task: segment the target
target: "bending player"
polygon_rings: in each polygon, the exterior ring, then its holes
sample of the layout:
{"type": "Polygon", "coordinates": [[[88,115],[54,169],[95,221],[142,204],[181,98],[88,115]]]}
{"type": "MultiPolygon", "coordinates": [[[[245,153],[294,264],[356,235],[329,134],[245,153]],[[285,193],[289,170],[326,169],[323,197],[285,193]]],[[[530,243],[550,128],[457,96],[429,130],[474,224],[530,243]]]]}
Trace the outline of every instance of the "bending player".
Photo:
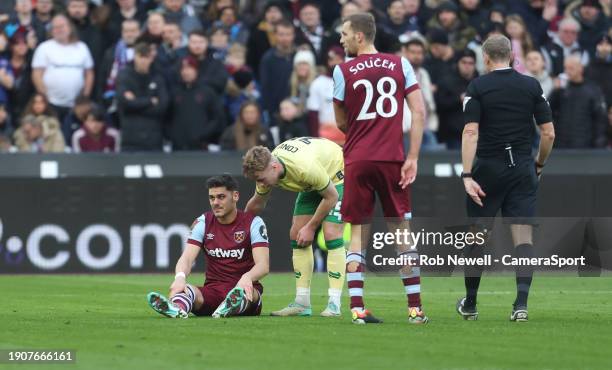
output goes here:
{"type": "Polygon", "coordinates": [[[250,316],[259,315],[261,311],[263,287],[258,281],[269,273],[269,252],[266,226],[260,217],[238,210],[236,206],[239,198],[237,181],[227,174],[207,179],[207,184],[212,211],[206,212],[195,220],[186,246],[176,265],[176,277],[170,288],[169,299],[156,292],[148,293],[147,302],[157,312],[170,318],[187,318],[190,312],[198,316],[212,316],[216,318],[232,316],[250,316]],[[205,284],[201,287],[196,287],[185,282],[200,250],[204,250],[207,266],[205,284]]]}
{"type": "Polygon", "coordinates": [[[279,311],[272,312],[272,316],[310,316],[312,312],[310,300],[310,287],[314,264],[312,245],[315,231],[321,224],[328,250],[327,265],[329,284],[329,302],[321,316],[332,317],[340,315],[341,297],[345,274],[346,253],[344,248],[343,233],[344,226],[339,213],[343,191],[343,170],[344,164],[341,147],[329,140],[320,138],[301,137],[289,140],[280,144],[271,153],[267,148],[260,146],[254,147],[247,152],[243,160],[243,172],[246,177],[256,181],[256,191],[246,206],[246,211],[257,214],[264,209],[269,198],[272,187],[278,186],[283,189],[299,193],[296,199],[290,233],[291,244],[293,251],[293,263],[296,280],[296,300],[279,311]]]}
{"type": "MultiPolygon", "coordinates": [[[[422,139],[424,114],[424,104],[413,69],[407,60],[398,56],[378,52],[373,45],[376,29],[373,16],[368,13],[358,13],[343,19],[341,42],[348,55],[355,58],[336,67],[333,72],[334,86],[334,109],[338,126],[347,136],[344,152],[346,175],[345,200],[342,205],[341,212],[344,221],[352,224],[351,241],[347,258],[347,276],[353,321],[358,324],[382,322],[365,309],[363,298],[365,257],[361,247],[368,241],[361,239],[362,235],[369,236],[370,228],[376,193],[381,201],[384,215],[391,230],[408,229],[411,216],[410,185],[416,177],[418,155],[422,139]],[[405,99],[412,115],[410,142],[410,151],[404,160],[402,124],[404,101],[405,99]]],[[[405,266],[399,271],[408,301],[409,323],[425,324],[428,320],[421,308],[420,291],[420,270],[418,266],[405,266]]],[[[398,255],[406,254],[418,261],[417,251],[407,245],[398,245],[398,255]]]]}

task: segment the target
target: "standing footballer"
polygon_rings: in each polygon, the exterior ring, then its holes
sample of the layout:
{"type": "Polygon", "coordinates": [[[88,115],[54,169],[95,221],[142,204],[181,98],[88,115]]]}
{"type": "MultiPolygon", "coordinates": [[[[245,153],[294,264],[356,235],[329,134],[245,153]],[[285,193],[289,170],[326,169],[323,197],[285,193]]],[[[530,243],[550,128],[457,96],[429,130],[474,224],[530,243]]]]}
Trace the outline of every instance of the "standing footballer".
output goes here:
{"type": "Polygon", "coordinates": [[[293,253],[292,258],[296,280],[296,299],[286,307],[270,314],[273,316],[311,316],[310,289],[314,266],[312,243],[316,229],[321,226],[328,249],[327,264],[329,283],[329,296],[328,305],[320,315],[324,317],[333,317],[340,316],[341,297],[345,274],[346,254],[342,237],[344,226],[339,213],[343,190],[343,157],[341,147],[332,141],[322,138],[299,137],[280,143],[271,153],[266,147],[257,146],[250,149],[243,158],[243,172],[246,177],[256,181],[256,192],[247,203],[246,211],[257,214],[265,208],[273,187],[277,187],[298,193],[295,203],[290,234],[291,244],[293,253]]]}
{"type": "MultiPolygon", "coordinates": [[[[408,221],[411,217],[410,185],[416,178],[418,154],[421,144],[424,121],[424,104],[414,72],[409,62],[403,57],[378,52],[373,45],[376,30],[373,15],[365,13],[358,13],[343,19],[341,42],[348,55],[355,58],[336,67],[333,73],[334,85],[334,108],[338,127],[348,135],[344,148],[345,170],[345,194],[341,209],[343,220],[353,225],[349,253],[347,257],[347,275],[353,322],[359,324],[382,322],[365,309],[363,295],[365,258],[362,249],[362,235],[369,235],[376,193],[381,201],[384,214],[390,228],[409,228],[408,221]],[[406,159],[404,154],[402,124],[404,100],[406,100],[412,116],[410,149],[406,159]]],[[[416,266],[405,266],[400,272],[408,301],[409,323],[422,324],[428,320],[421,308],[420,291],[420,269],[416,266]]],[[[397,248],[400,255],[409,254],[417,261],[416,250],[404,245],[397,248]]]]}

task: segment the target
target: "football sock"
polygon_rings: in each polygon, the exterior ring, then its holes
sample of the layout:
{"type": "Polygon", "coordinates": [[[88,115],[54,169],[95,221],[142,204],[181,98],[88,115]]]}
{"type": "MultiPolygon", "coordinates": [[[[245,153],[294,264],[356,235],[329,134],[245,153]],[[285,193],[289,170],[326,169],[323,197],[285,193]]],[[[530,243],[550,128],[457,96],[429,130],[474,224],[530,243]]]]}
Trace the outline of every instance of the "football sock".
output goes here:
{"type": "Polygon", "coordinates": [[[411,270],[409,273],[405,273],[400,270],[400,275],[405,291],[407,297],[407,301],[408,307],[421,307],[420,290],[420,268],[417,262],[419,257],[418,252],[414,251],[409,252],[405,252],[400,254],[400,256],[407,256],[412,258],[411,261],[415,261],[413,266],[411,266],[411,270]]]}
{"type": "MultiPolygon", "coordinates": [[[[530,288],[533,276],[533,266],[516,266],[516,274],[517,296],[514,304],[514,308],[526,308],[530,288]]],[[[520,244],[515,249],[515,256],[518,258],[529,258],[533,257],[533,248],[532,244],[520,244]]]]}
{"type": "Polygon", "coordinates": [[[361,253],[349,252],[346,258],[347,264],[347,279],[350,298],[350,309],[364,309],[363,295],[364,279],[365,258],[361,253]],[[351,262],[355,262],[359,263],[356,271],[352,272],[348,268],[348,264],[351,262]]]}
{"type": "MultiPolygon", "coordinates": [[[[465,277],[466,299],[464,305],[466,307],[475,307],[477,300],[477,294],[483,270],[482,266],[475,265],[473,266],[466,266],[465,271],[465,277]]],[[[465,247],[464,252],[464,256],[467,258],[479,258],[484,256],[484,246],[476,245],[470,245],[465,247]]]]}
{"type": "Polygon", "coordinates": [[[195,292],[192,286],[188,284],[186,287],[185,292],[178,293],[171,298],[171,302],[175,305],[179,307],[188,313],[192,310],[195,299],[195,292]]]}
{"type": "Polygon", "coordinates": [[[293,253],[292,259],[296,280],[296,295],[295,302],[303,306],[310,307],[310,286],[313,273],[314,264],[314,260],[312,246],[301,248],[297,248],[297,242],[292,240],[291,242],[293,253]]]}
{"type": "Polygon", "coordinates": [[[346,260],[346,252],[344,248],[344,243],[342,239],[335,239],[337,240],[325,241],[328,248],[327,261],[327,266],[329,285],[329,300],[334,303],[337,307],[340,307],[342,290],[345,276],[346,260]]]}

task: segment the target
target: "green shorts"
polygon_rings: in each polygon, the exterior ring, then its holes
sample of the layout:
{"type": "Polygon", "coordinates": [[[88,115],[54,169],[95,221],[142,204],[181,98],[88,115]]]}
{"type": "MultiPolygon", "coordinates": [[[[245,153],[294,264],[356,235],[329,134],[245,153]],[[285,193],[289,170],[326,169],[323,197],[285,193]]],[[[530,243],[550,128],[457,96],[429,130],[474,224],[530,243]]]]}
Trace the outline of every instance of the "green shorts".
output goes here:
{"type": "MultiPolygon", "coordinates": [[[[322,199],[319,193],[315,191],[309,192],[299,192],[296,200],[293,214],[294,216],[303,215],[313,215],[318,207],[322,199]]],[[[324,219],[324,221],[338,224],[343,223],[340,212],[341,204],[343,196],[344,183],[334,185],[339,195],[336,205],[324,219]]]]}

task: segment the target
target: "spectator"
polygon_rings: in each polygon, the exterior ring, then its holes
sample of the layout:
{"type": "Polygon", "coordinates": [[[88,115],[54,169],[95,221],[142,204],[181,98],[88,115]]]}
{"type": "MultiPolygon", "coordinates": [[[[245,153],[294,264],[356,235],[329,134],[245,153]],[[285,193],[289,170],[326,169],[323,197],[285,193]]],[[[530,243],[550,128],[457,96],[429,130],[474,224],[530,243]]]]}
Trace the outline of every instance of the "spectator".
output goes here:
{"type": "Polygon", "coordinates": [[[479,0],[459,0],[460,11],[459,16],[462,19],[466,20],[467,25],[468,25],[475,29],[478,35],[484,37],[488,30],[490,22],[489,21],[489,12],[482,6],[482,2],[479,0]]]}
{"type": "Polygon", "coordinates": [[[384,28],[386,32],[395,35],[399,41],[409,38],[412,33],[418,31],[418,23],[412,22],[410,18],[403,0],[392,0],[387,7],[387,17],[379,24],[384,28]]]}
{"type": "Polygon", "coordinates": [[[103,51],[103,45],[102,34],[99,28],[90,21],[89,13],[88,0],[67,0],[67,12],[68,16],[76,28],[79,39],[87,45],[94,61],[99,61],[102,57],[103,51]]]}
{"type": "Polygon", "coordinates": [[[172,82],[173,75],[176,71],[172,68],[177,65],[179,59],[178,55],[181,48],[185,47],[187,43],[187,39],[183,35],[178,24],[171,22],[166,22],[164,25],[162,35],[162,42],[158,49],[156,59],[156,64],[168,83],[172,82]]]}
{"type": "Polygon", "coordinates": [[[220,9],[218,20],[212,25],[217,28],[223,28],[229,35],[229,44],[239,43],[244,45],[247,43],[249,35],[249,29],[239,20],[236,8],[233,6],[227,6],[220,9]]]}
{"type": "Polygon", "coordinates": [[[290,96],[294,98],[300,112],[304,111],[308,97],[310,87],[317,74],[315,67],[315,55],[309,50],[299,50],[295,55],[293,61],[293,70],[290,76],[289,82],[290,88],[290,96]]]}
{"type": "Polygon", "coordinates": [[[308,128],[304,120],[304,116],[300,107],[294,99],[286,98],[281,103],[279,108],[278,129],[279,138],[275,144],[277,145],[292,138],[310,136],[308,128]]]}
{"type": "Polygon", "coordinates": [[[65,139],[66,143],[72,143],[72,139],[75,132],[82,127],[88,115],[91,111],[93,103],[88,97],[80,96],[75,99],[75,105],[71,110],[62,123],[61,129],[65,139]]]}
{"type": "Polygon", "coordinates": [[[240,109],[238,118],[232,126],[226,128],[221,138],[220,143],[222,150],[229,150],[246,151],[254,146],[261,145],[265,146],[271,149],[274,145],[269,131],[265,129],[264,125],[261,119],[261,113],[258,105],[254,102],[246,102],[240,109]]]}
{"type": "Polygon", "coordinates": [[[601,3],[597,0],[582,0],[579,6],[571,11],[571,16],[580,24],[581,30],[579,36],[579,43],[589,54],[592,59],[595,56],[596,48],[596,43],[599,36],[607,31],[610,21],[603,12],[601,3]]]}
{"type": "Polygon", "coordinates": [[[449,44],[448,37],[445,32],[439,29],[433,29],[429,34],[430,54],[431,54],[430,58],[426,60],[424,67],[428,72],[431,77],[433,85],[432,87],[435,93],[437,84],[448,74],[452,73],[455,56],[455,51],[449,44]]]}
{"type": "Polygon", "coordinates": [[[212,0],[208,1],[208,5],[206,11],[202,13],[202,23],[205,29],[210,29],[213,25],[219,18],[223,8],[231,7],[235,4],[233,0],[212,0]]]}
{"type": "MultiPolygon", "coordinates": [[[[50,117],[53,117],[57,119],[56,113],[49,103],[45,95],[38,93],[34,93],[34,95],[30,98],[23,111],[23,116],[28,115],[32,115],[36,117],[43,115],[50,117]]],[[[58,123],[59,126],[59,120],[58,123]]]]}
{"type": "Polygon", "coordinates": [[[309,135],[315,137],[319,136],[343,145],[345,141],[345,135],[337,128],[333,106],[333,89],[334,87],[332,75],[334,68],[339,64],[344,62],[345,55],[344,48],[337,46],[333,46],[328,52],[326,73],[321,74],[311,83],[308,99],[306,105],[308,113],[308,121],[309,135]]]}
{"type": "MultiPolygon", "coordinates": [[[[407,58],[413,68],[420,89],[422,93],[426,109],[425,114],[425,123],[423,135],[423,141],[422,145],[424,149],[429,148],[437,147],[437,140],[435,134],[438,130],[439,124],[438,116],[436,112],[436,105],[434,97],[431,79],[429,74],[426,69],[422,68],[426,52],[426,45],[420,38],[414,38],[402,46],[402,55],[407,58]]],[[[404,111],[408,108],[405,106],[404,111]]]]}
{"type": "Polygon", "coordinates": [[[217,28],[215,27],[210,30],[209,36],[210,40],[210,53],[213,59],[220,61],[224,61],[228,51],[230,45],[228,32],[223,28],[217,28]]]}
{"type": "Polygon", "coordinates": [[[164,17],[161,12],[157,11],[151,11],[148,15],[144,31],[138,40],[149,44],[153,44],[157,46],[161,45],[163,36],[163,32],[165,23],[164,17]]]}
{"type": "Polygon", "coordinates": [[[180,26],[181,30],[184,34],[188,34],[195,30],[202,30],[202,25],[198,19],[194,9],[190,4],[186,4],[186,0],[163,0],[160,10],[167,21],[178,23],[180,26]]]}
{"type": "Polygon", "coordinates": [[[118,152],[120,147],[120,136],[118,130],[108,126],[105,121],[105,114],[104,109],[100,106],[93,104],[85,117],[82,127],[75,132],[72,137],[72,148],[74,153],[89,152],[118,152]]]}
{"type": "Polygon", "coordinates": [[[122,151],[158,151],[162,149],[162,139],[163,119],[169,99],[165,84],[162,76],[155,73],[151,68],[155,56],[151,46],[144,43],[138,43],[134,49],[134,62],[120,71],[117,81],[117,93],[119,120],[121,125],[122,151]]]}
{"type": "Polygon", "coordinates": [[[28,33],[32,32],[36,36],[37,42],[41,42],[46,39],[46,30],[45,25],[40,22],[37,18],[33,16],[32,7],[32,0],[15,0],[15,12],[11,17],[6,28],[8,29],[12,28],[15,29],[22,28],[28,33]]]}
{"type": "Polygon", "coordinates": [[[525,64],[525,58],[527,54],[534,49],[533,41],[527,31],[525,24],[520,16],[516,15],[511,15],[505,18],[505,31],[511,41],[513,57],[513,68],[520,73],[526,73],[527,71],[525,64]]]}
{"type": "MultiPolygon", "coordinates": [[[[126,19],[121,25],[121,38],[114,47],[108,49],[105,54],[101,67],[99,69],[98,85],[97,89],[101,96],[101,100],[107,106],[111,106],[115,98],[116,83],[117,77],[122,69],[126,67],[134,58],[134,46],[140,34],[140,26],[137,20],[133,19],[126,19]]],[[[114,106],[110,111],[115,111],[114,106]]]]}
{"type": "Polygon", "coordinates": [[[584,79],[583,74],[583,66],[579,56],[573,55],[565,58],[564,64],[567,83],[559,89],[554,90],[549,100],[555,124],[555,148],[579,149],[584,148],[598,148],[605,147],[607,143],[606,132],[606,109],[604,99],[600,89],[593,83],[584,79]]]}
{"type": "Polygon", "coordinates": [[[56,15],[52,21],[52,32],[53,38],[40,44],[34,54],[32,65],[32,78],[34,85],[39,93],[45,94],[57,113],[61,121],[74,104],[74,100],[79,94],[90,96],[93,87],[94,77],[92,57],[86,45],[78,39],[74,27],[65,15],[56,15]]]}
{"type": "Polygon", "coordinates": [[[253,70],[257,80],[260,80],[259,72],[260,70],[260,62],[267,51],[276,45],[275,30],[276,25],[283,19],[283,8],[279,1],[271,1],[267,3],[264,12],[264,17],[250,32],[248,42],[247,59],[247,63],[253,70]]]}
{"type": "Polygon", "coordinates": [[[44,37],[39,39],[39,43],[45,41],[50,30],[50,26],[51,20],[54,14],[53,4],[53,0],[37,0],[35,6],[34,14],[35,22],[41,25],[45,33],[44,37]]]}
{"type": "Polygon", "coordinates": [[[545,67],[544,59],[541,53],[537,50],[533,50],[526,54],[525,66],[527,70],[526,74],[537,79],[541,85],[544,95],[549,98],[554,86],[553,85],[553,81],[547,71],[545,67]]]}
{"type": "Polygon", "coordinates": [[[543,51],[547,62],[547,68],[553,76],[556,76],[563,71],[564,65],[564,58],[574,54],[580,55],[583,65],[587,65],[589,61],[589,57],[588,52],[578,43],[578,35],[580,31],[580,26],[578,22],[572,18],[564,18],[559,24],[558,34],[553,37],[552,41],[546,44],[543,51]]]}
{"type": "Polygon", "coordinates": [[[463,22],[459,17],[459,9],[456,4],[451,1],[446,1],[441,3],[436,10],[436,15],[428,23],[429,28],[437,28],[442,30],[446,33],[449,40],[449,45],[456,51],[464,50],[467,45],[477,34],[476,30],[470,26],[463,23],[463,22]]]}
{"type": "Polygon", "coordinates": [[[105,39],[104,44],[104,48],[105,50],[117,43],[122,34],[123,28],[123,24],[125,20],[133,20],[137,21],[139,25],[145,23],[147,15],[145,10],[137,4],[137,0],[116,0],[116,2],[111,2],[111,10],[109,19],[104,30],[105,39]]]}
{"type": "Polygon", "coordinates": [[[226,105],[230,115],[229,122],[235,122],[240,108],[242,104],[248,101],[259,102],[261,94],[257,87],[253,78],[253,74],[248,70],[237,71],[233,76],[233,81],[237,89],[235,93],[228,89],[228,93],[226,97],[226,105]]]}
{"type": "Polygon", "coordinates": [[[65,142],[60,130],[59,122],[55,119],[49,119],[45,116],[35,117],[31,115],[25,115],[21,121],[20,127],[14,132],[14,139],[15,145],[20,152],[41,153],[60,153],[65,151],[65,142]]]}
{"type": "Polygon", "coordinates": [[[13,88],[14,84],[14,77],[11,65],[8,59],[0,57],[0,105],[6,105],[9,100],[9,91],[13,88]]]}
{"type": "Polygon", "coordinates": [[[435,95],[437,108],[440,121],[439,134],[440,141],[445,143],[448,149],[461,149],[461,141],[464,124],[463,117],[463,100],[468,85],[477,75],[475,67],[476,58],[474,52],[470,50],[465,50],[458,55],[456,68],[453,73],[447,75],[441,81],[435,95]]]}
{"type": "Polygon", "coordinates": [[[611,37],[605,34],[601,34],[598,38],[595,57],[587,69],[586,75],[588,79],[598,84],[604,94],[607,106],[612,108],[612,79],[609,77],[612,76],[612,41],[611,37]]]}
{"type": "Polygon", "coordinates": [[[305,43],[309,45],[316,57],[318,64],[322,63],[322,59],[329,46],[329,35],[322,26],[321,19],[321,12],[319,6],[312,2],[305,2],[301,7],[299,11],[298,32],[296,39],[299,41],[296,43],[300,45],[305,43]]]}
{"type": "Polygon", "coordinates": [[[224,128],[223,109],[220,100],[213,90],[198,79],[198,62],[195,58],[188,56],[182,60],[180,72],[181,81],[172,88],[172,97],[173,101],[171,117],[170,137],[174,151],[191,150],[207,150],[208,144],[216,143],[224,128]]]}
{"type": "MultiPolygon", "coordinates": [[[[177,54],[181,59],[187,56],[191,56],[197,60],[199,64],[199,72],[198,70],[199,79],[212,88],[218,95],[222,95],[225,89],[227,83],[228,75],[222,63],[213,58],[208,51],[208,39],[202,30],[196,30],[189,34],[187,47],[179,50],[177,54]]],[[[178,65],[177,70],[181,67],[178,65]]]]}
{"type": "Polygon", "coordinates": [[[488,19],[491,24],[496,25],[503,25],[505,22],[505,18],[507,15],[507,9],[505,5],[501,4],[493,4],[490,9],[488,19]]]}
{"type": "Polygon", "coordinates": [[[13,135],[14,129],[11,120],[11,118],[8,112],[5,104],[0,104],[0,137],[6,138],[10,139],[13,135]]]}
{"type": "Polygon", "coordinates": [[[523,19],[536,46],[545,44],[547,37],[547,30],[549,29],[550,25],[557,17],[558,13],[557,0],[527,0],[525,1],[507,1],[509,15],[510,14],[517,14],[523,19]]]}
{"type": "Polygon", "coordinates": [[[280,102],[290,94],[288,81],[291,75],[293,69],[294,45],[295,33],[293,25],[286,21],[277,24],[275,31],[276,46],[267,51],[262,58],[260,66],[260,79],[262,95],[262,104],[266,117],[263,119],[274,126],[274,117],[277,115],[280,102]]]}

